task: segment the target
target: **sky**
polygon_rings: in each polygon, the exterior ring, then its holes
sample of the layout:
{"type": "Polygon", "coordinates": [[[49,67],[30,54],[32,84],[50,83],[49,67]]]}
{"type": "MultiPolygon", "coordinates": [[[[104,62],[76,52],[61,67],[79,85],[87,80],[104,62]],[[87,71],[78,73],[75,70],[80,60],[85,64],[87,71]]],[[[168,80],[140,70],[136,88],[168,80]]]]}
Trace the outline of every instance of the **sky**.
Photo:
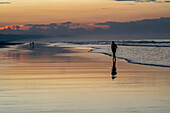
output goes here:
{"type": "Polygon", "coordinates": [[[151,19],[163,17],[170,17],[170,2],[167,0],[114,0],[61,0],[0,0],[0,26],[13,25],[38,24],[57,23],[69,21],[76,23],[85,24],[90,24],[100,22],[112,21],[121,22],[125,22],[146,19],[151,19]]]}

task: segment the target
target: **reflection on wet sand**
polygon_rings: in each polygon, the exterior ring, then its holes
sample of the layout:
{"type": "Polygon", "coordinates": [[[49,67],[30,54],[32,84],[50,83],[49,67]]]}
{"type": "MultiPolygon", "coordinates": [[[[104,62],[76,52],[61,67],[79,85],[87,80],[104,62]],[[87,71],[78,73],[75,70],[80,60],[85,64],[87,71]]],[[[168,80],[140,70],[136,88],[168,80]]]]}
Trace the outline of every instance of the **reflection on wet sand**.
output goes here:
{"type": "Polygon", "coordinates": [[[1,55],[0,59],[1,63],[5,64],[20,63],[26,63],[39,62],[40,59],[42,63],[43,62],[55,62],[55,59],[59,59],[64,60],[69,58],[66,56],[59,55],[65,53],[69,53],[70,51],[64,48],[51,47],[46,45],[47,44],[37,44],[36,47],[35,49],[33,44],[32,46],[34,47],[29,47],[29,45],[25,45],[21,46],[17,49],[11,49],[7,51],[6,50],[2,50],[0,54],[1,55]]]}
{"type": "Polygon", "coordinates": [[[112,58],[101,54],[94,53],[90,53],[85,49],[63,48],[47,46],[46,44],[36,44],[33,50],[31,49],[28,44],[15,49],[7,50],[2,50],[0,53],[0,103],[0,113],[88,113],[126,113],[139,112],[147,113],[148,111],[151,113],[169,112],[170,94],[169,88],[170,84],[169,68],[165,68],[130,64],[122,60],[118,59],[112,63],[112,58]],[[113,75],[116,75],[120,78],[112,80],[110,73],[111,69],[113,75]],[[118,70],[115,70],[117,66],[118,70]]]}
{"type": "Polygon", "coordinates": [[[114,75],[117,75],[116,66],[116,58],[113,58],[113,63],[111,75],[112,75],[112,79],[115,79],[117,77],[114,75]]]}

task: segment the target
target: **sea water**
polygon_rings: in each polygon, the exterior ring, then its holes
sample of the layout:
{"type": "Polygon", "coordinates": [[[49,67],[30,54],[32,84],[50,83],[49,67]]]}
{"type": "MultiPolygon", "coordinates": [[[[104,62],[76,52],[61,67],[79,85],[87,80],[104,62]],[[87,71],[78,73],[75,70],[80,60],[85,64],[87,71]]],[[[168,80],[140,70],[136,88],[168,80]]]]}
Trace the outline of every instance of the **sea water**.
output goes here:
{"type": "MultiPolygon", "coordinates": [[[[115,42],[118,46],[117,53],[116,51],[116,55],[118,58],[122,58],[126,60],[131,63],[135,63],[139,64],[156,66],[169,67],[170,67],[170,40],[144,40],[146,41],[137,40],[125,41],[127,40],[123,41],[115,41],[115,42]]],[[[52,44],[56,46],[69,47],[76,47],[87,48],[91,48],[91,51],[89,52],[102,53],[111,56],[112,56],[111,47],[110,48],[111,42],[112,41],[91,41],[73,42],[69,41],[71,42],[60,42],[54,43],[56,42],[51,42],[52,44]]]]}

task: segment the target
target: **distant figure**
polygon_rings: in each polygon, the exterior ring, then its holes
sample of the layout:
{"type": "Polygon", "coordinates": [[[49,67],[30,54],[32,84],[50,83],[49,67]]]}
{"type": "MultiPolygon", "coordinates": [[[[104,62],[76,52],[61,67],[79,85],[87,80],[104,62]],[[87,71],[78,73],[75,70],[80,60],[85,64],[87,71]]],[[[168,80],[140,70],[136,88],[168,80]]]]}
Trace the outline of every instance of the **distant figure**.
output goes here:
{"type": "Polygon", "coordinates": [[[34,48],[34,42],[32,42],[32,48],[34,48]]]}
{"type": "Polygon", "coordinates": [[[32,43],[30,41],[30,48],[32,48],[32,43]]]}
{"type": "Polygon", "coordinates": [[[34,42],[30,42],[30,48],[34,48],[34,42]]]}
{"type": "Polygon", "coordinates": [[[112,79],[115,79],[117,77],[114,75],[117,75],[116,66],[116,60],[113,59],[113,63],[111,75],[112,75],[112,79]]]}
{"type": "Polygon", "coordinates": [[[117,46],[114,41],[112,41],[111,50],[112,48],[113,57],[114,61],[116,59],[116,55],[115,55],[117,47],[117,46]]]}

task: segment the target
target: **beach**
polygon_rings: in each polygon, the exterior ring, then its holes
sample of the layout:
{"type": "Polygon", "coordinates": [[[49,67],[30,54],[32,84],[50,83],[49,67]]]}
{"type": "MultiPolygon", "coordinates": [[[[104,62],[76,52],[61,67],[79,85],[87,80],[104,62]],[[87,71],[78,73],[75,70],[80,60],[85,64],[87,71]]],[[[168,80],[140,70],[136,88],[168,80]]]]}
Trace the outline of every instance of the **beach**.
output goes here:
{"type": "Polygon", "coordinates": [[[34,44],[36,46],[32,49],[29,44],[22,45],[16,48],[5,49],[1,50],[0,57],[1,64],[0,67],[0,113],[88,113],[159,113],[169,113],[170,111],[170,73],[169,67],[149,66],[129,63],[122,59],[117,59],[115,66],[117,74],[113,80],[111,72],[112,73],[113,64],[112,57],[98,53],[92,53],[88,52],[90,49],[70,47],[62,47],[52,46],[45,44],[39,44],[34,44]]]}

